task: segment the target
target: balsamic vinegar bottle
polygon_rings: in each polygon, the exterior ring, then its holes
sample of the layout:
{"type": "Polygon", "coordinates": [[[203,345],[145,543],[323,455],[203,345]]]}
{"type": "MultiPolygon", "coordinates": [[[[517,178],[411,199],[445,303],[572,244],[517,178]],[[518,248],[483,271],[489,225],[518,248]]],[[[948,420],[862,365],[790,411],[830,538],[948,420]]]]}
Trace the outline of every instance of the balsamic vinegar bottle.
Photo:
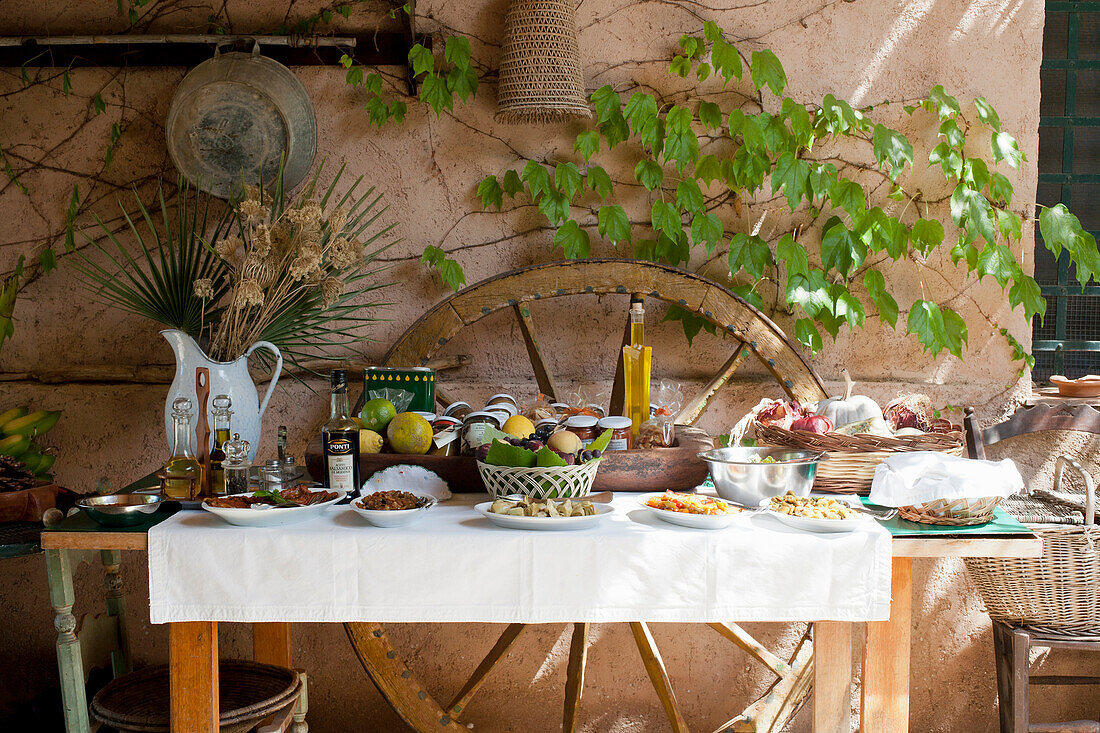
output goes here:
{"type": "Polygon", "coordinates": [[[348,393],[347,375],[345,370],[333,370],[331,377],[331,408],[330,419],[322,427],[322,440],[327,486],[330,490],[347,491],[349,497],[355,496],[360,488],[359,473],[359,454],[358,425],[351,420],[348,393]]]}

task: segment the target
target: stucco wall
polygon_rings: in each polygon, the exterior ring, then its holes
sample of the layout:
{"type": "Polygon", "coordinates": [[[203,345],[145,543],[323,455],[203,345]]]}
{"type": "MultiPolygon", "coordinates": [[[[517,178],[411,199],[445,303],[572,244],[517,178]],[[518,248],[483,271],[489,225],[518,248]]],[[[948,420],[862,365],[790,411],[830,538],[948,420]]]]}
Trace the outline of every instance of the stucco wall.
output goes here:
{"type": "MultiPolygon", "coordinates": [[[[811,102],[830,92],[863,104],[913,99],[940,82],[964,101],[981,94],[997,107],[1006,128],[1016,133],[1030,161],[1011,177],[1022,200],[1031,200],[1035,189],[1042,12],[1041,0],[949,2],[931,0],[703,3],[583,0],[577,12],[587,85],[650,85],[667,94],[680,92],[663,71],[678,36],[713,18],[749,48],[772,47],[784,62],[793,98],[811,102]]],[[[439,119],[413,104],[404,126],[373,130],[339,69],[298,69],[318,111],[321,153],[366,176],[384,192],[402,242],[391,251],[394,304],[361,350],[375,359],[418,315],[447,293],[417,260],[424,243],[454,251],[472,282],[503,270],[549,259],[551,235],[530,206],[483,214],[473,195],[476,181],[526,158],[568,157],[579,123],[546,128],[502,127],[492,121],[505,0],[418,3],[424,26],[439,24],[471,35],[476,60],[489,75],[476,100],[439,119]]],[[[0,193],[0,272],[60,232],[74,179],[59,168],[97,176],[98,211],[112,206],[111,187],[169,170],[161,125],[183,69],[72,72],[73,95],[63,96],[57,77],[18,95],[18,70],[0,70],[0,145],[32,160],[47,154],[51,164],[23,175],[27,196],[9,186],[0,193]],[[122,122],[123,134],[110,170],[103,170],[102,151],[112,121],[122,122]],[[87,114],[88,96],[102,87],[109,112],[99,118],[87,114]]],[[[928,263],[906,262],[887,271],[904,307],[925,289],[964,313],[971,324],[968,359],[929,359],[915,341],[902,339],[869,318],[867,329],[830,345],[812,363],[833,384],[840,365],[847,365],[869,393],[883,399],[918,386],[941,404],[978,404],[986,416],[1001,414],[1017,389],[1015,367],[992,324],[1008,325],[1026,344],[1030,328],[1011,315],[999,287],[965,280],[944,257],[928,263]]],[[[912,729],[923,731],[995,731],[995,692],[988,622],[959,563],[917,562],[915,583],[912,729]]],[[[59,448],[58,479],[84,491],[101,475],[120,485],[159,466],[165,456],[160,414],[165,386],[0,384],[0,405],[27,403],[66,411],[50,438],[59,448]]],[[[87,300],[64,267],[29,286],[17,307],[16,339],[4,346],[2,372],[73,365],[169,363],[170,354],[150,325],[87,300]]],[[[769,683],[760,670],[705,629],[660,625],[655,633],[693,727],[714,729],[769,683]]],[[[0,720],[22,708],[54,680],[53,635],[41,556],[0,563],[4,591],[0,622],[19,632],[0,635],[0,661],[9,672],[0,700],[0,720]]],[[[554,730],[565,675],[562,629],[546,627],[524,637],[513,660],[496,674],[467,714],[475,730],[554,730]]],[[[311,671],[312,730],[397,730],[397,719],[361,673],[340,627],[304,626],[295,630],[297,662],[311,671]]],[[[592,651],[582,719],[585,731],[662,730],[662,713],[624,627],[599,626],[592,651]]],[[[598,304],[543,305],[539,316],[552,367],[563,379],[589,380],[614,368],[607,335],[616,333],[624,304],[611,297],[598,304]]],[[[534,390],[514,323],[492,318],[449,344],[447,352],[473,354],[473,366],[447,376],[457,392],[479,399],[503,386],[528,395],[534,390]]],[[[430,625],[402,628],[394,632],[433,692],[444,698],[459,686],[498,633],[495,627],[430,625]]],[[[10,8],[0,27],[6,34],[120,29],[113,2],[56,1],[10,8]]],[[[723,362],[728,346],[702,335],[689,353],[673,328],[653,327],[658,374],[703,381],[723,362]]],[[[288,381],[276,394],[266,421],[264,449],[270,451],[275,425],[291,425],[292,448],[298,456],[327,411],[327,401],[288,381]]],[[[163,661],[167,634],[147,622],[144,560],[128,555],[122,567],[131,595],[133,649],[139,662],[163,661]]],[[[704,428],[728,428],[747,407],[775,389],[754,366],[705,415],[704,428]]],[[[1035,719],[1096,715],[1095,697],[1058,689],[1035,697],[1035,719]]],[[[259,2],[229,2],[229,14],[239,31],[281,23],[285,8],[259,2]]],[[[877,118],[906,130],[916,143],[918,162],[934,142],[934,126],[928,118],[905,119],[896,103],[877,118]]],[[[1048,480],[1054,440],[1015,451],[1038,481],[1048,480]]],[[[209,10],[180,5],[155,26],[161,30],[201,27],[209,10]]],[[[744,230],[767,209],[775,224],[784,219],[775,203],[760,202],[739,219],[730,211],[720,212],[730,230],[744,230]]],[[[750,630],[770,645],[789,650],[797,629],[754,624],[750,630]]],[[[249,643],[241,628],[223,629],[223,653],[247,655],[249,643]]],[[[101,581],[86,571],[78,584],[82,599],[98,599],[101,581]]],[[[603,161],[617,181],[632,180],[615,157],[603,161]]],[[[370,25],[373,15],[356,11],[350,25],[370,25]]],[[[294,3],[293,17],[308,14],[317,4],[294,3]]],[[[1031,237],[1026,237],[1021,262],[1030,262],[1031,237]]],[[[609,245],[597,243],[594,254],[611,255],[609,245]]],[[[805,713],[793,729],[809,729],[805,713]]]]}

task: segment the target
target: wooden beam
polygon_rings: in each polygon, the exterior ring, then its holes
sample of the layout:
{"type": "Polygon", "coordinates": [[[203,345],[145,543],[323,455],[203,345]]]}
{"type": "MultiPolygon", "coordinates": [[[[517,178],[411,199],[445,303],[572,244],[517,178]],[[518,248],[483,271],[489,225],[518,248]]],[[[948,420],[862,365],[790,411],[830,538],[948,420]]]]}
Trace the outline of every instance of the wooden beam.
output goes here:
{"type": "Polygon", "coordinates": [[[862,733],[889,733],[908,730],[909,712],[910,648],[912,593],[912,558],[893,558],[892,570],[890,618],[886,621],[868,622],[862,667],[863,686],[860,721],[862,733]]]}
{"type": "Polygon", "coordinates": [[[506,628],[492,648],[477,667],[471,676],[446,709],[457,719],[479,689],[487,676],[500,660],[508,651],[523,631],[527,628],[527,624],[513,623],[506,628]]]}
{"type": "Polygon", "coordinates": [[[686,721],[680,712],[672,686],[663,662],[647,624],[640,622],[631,622],[630,625],[635,641],[652,684],[664,708],[674,733],[687,733],[688,729],[686,721]]]}
{"type": "Polygon", "coordinates": [[[550,397],[552,401],[557,401],[558,390],[554,379],[548,367],[542,354],[534,323],[529,307],[526,303],[517,303],[511,306],[521,330],[522,335],[540,392],[550,397]]]}
{"type": "Polygon", "coordinates": [[[788,664],[767,649],[736,624],[714,623],[708,623],[710,627],[752,656],[770,669],[776,674],[782,676],[789,668],[788,664]]]}
{"type": "Polygon", "coordinates": [[[737,349],[724,365],[698,393],[685,403],[679,414],[674,419],[675,424],[694,424],[708,405],[711,398],[732,376],[749,355],[750,351],[743,342],[738,341],[737,349]]]}
{"type": "Polygon", "coordinates": [[[291,628],[289,623],[276,622],[272,623],[253,623],[253,661],[292,668],[292,651],[291,628]]]}
{"type": "Polygon", "coordinates": [[[178,622],[169,624],[170,722],[171,733],[219,733],[219,722],[218,626],[216,622],[178,622]]]}
{"type": "Polygon", "coordinates": [[[892,540],[892,553],[894,557],[924,558],[967,557],[1025,558],[1042,556],[1042,541],[1034,535],[1014,537],[977,537],[947,538],[935,536],[923,537],[897,537],[892,540]]]}
{"type": "Polygon", "coordinates": [[[565,694],[563,720],[563,733],[572,733],[576,731],[579,707],[583,690],[588,645],[589,623],[575,623],[572,634],[567,672],[567,680],[565,694]]]}
{"type": "Polygon", "coordinates": [[[852,676],[852,653],[851,646],[852,624],[848,622],[821,621],[814,623],[814,733],[846,733],[851,730],[851,718],[850,699],[852,676]]]}

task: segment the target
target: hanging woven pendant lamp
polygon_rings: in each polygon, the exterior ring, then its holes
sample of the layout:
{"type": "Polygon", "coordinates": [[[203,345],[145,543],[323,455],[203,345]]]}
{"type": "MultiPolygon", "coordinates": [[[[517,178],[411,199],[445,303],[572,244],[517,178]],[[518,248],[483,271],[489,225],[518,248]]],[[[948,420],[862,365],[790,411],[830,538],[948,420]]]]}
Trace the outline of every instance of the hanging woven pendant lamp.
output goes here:
{"type": "Polygon", "coordinates": [[[505,19],[505,36],[501,66],[496,120],[507,124],[556,122],[572,118],[590,118],[592,114],[585,98],[585,89],[580,60],[574,11],[576,0],[512,0],[505,19]]]}

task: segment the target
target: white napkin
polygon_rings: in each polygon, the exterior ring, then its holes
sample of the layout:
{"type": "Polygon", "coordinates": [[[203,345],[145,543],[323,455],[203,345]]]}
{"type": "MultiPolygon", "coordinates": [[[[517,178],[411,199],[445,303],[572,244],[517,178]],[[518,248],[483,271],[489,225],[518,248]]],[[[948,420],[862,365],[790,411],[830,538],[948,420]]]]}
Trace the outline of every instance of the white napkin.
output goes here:
{"type": "Polygon", "coordinates": [[[990,461],[976,460],[930,451],[896,453],[888,458],[876,468],[869,497],[871,502],[885,506],[899,507],[943,499],[973,499],[996,496],[1004,498],[1023,490],[1024,481],[1012,460],[990,461]]]}

